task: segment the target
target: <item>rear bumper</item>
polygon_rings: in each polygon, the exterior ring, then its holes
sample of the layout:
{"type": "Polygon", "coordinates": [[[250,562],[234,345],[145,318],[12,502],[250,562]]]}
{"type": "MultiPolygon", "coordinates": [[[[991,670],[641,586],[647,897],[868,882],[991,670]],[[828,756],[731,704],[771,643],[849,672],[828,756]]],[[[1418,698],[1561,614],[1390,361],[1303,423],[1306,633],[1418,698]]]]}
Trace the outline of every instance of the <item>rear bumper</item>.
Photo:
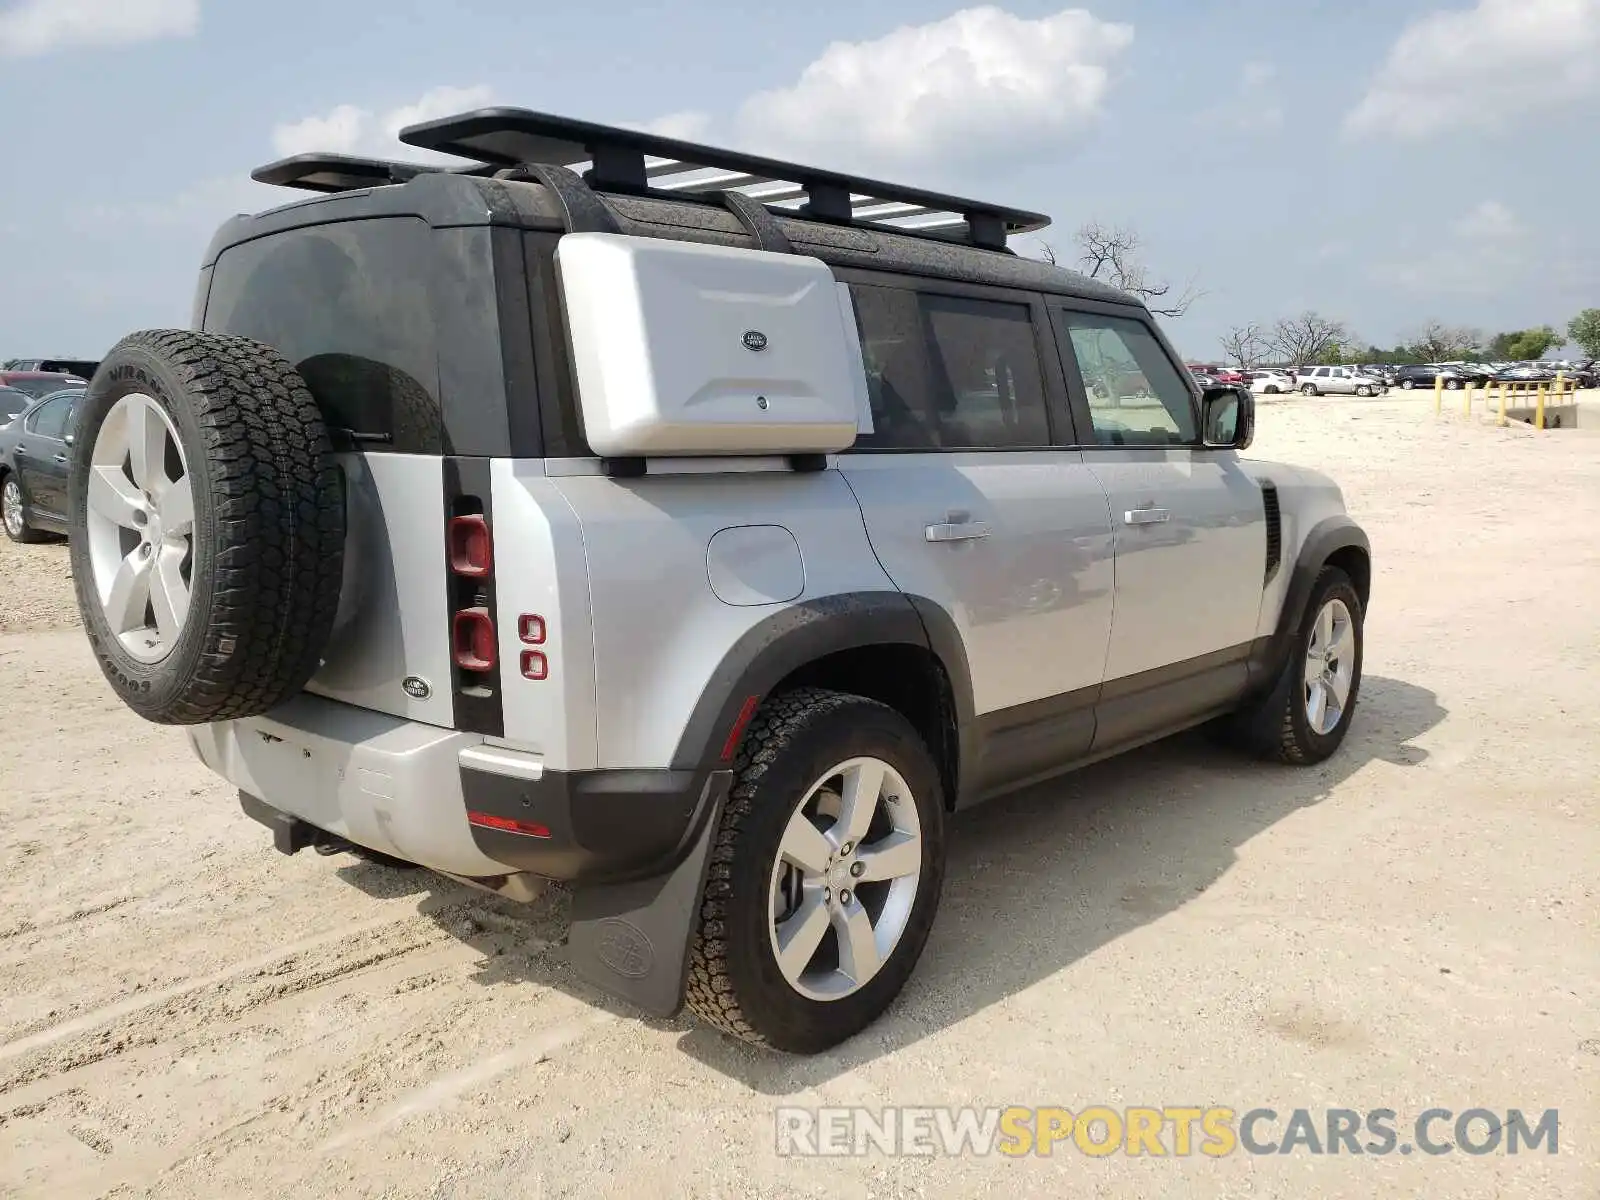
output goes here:
{"type": "MultiPolygon", "coordinates": [[[[650,878],[671,871],[691,849],[725,780],[721,773],[662,771],[550,772],[539,755],[488,746],[481,735],[444,729],[303,694],[267,716],[191,727],[188,738],[203,762],[246,795],[245,812],[278,832],[281,814],[360,846],[451,875],[476,879],[524,874],[583,885],[650,878]]],[[[279,846],[292,852],[302,843],[280,835],[279,846]]]]}

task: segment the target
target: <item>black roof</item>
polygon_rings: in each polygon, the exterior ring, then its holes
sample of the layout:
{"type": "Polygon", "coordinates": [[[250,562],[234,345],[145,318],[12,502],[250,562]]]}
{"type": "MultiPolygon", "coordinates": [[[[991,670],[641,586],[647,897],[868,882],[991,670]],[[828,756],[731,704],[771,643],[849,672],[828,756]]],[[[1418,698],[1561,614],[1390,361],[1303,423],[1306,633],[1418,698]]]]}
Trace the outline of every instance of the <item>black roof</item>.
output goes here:
{"type": "Polygon", "coordinates": [[[398,134],[402,143],[467,160],[459,167],[438,167],[329,154],[301,155],[267,164],[251,173],[257,181],[326,193],[403,182],[425,173],[443,171],[479,175],[536,163],[577,170],[594,190],[619,193],[702,195],[736,189],[774,209],[829,222],[868,225],[1004,251],[1007,236],[1044,229],[1051,221],[1045,214],[627,129],[516,108],[486,108],[406,127],[398,134]]]}

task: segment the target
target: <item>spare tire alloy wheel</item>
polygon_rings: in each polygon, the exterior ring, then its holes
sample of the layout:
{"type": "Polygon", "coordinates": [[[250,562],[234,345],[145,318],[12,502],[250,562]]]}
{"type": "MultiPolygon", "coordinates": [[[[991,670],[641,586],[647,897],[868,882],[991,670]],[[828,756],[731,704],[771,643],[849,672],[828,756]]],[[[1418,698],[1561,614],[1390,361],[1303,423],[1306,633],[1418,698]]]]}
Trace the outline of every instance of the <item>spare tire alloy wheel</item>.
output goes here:
{"type": "Polygon", "coordinates": [[[154,664],[168,657],[177,643],[189,614],[193,573],[194,494],[187,459],[170,416],[151,396],[132,391],[115,402],[95,436],[90,454],[86,531],[95,591],[110,629],[127,653],[141,663],[154,664]]]}
{"type": "Polygon", "coordinates": [[[110,350],[80,404],[69,478],[69,549],[80,617],[104,673],[128,707],[155,723],[189,725],[263,715],[300,692],[316,669],[331,635],[344,568],[345,511],[340,473],[320,411],[300,374],[275,349],[246,339],[211,333],[155,329],[129,335],[110,350]]]}

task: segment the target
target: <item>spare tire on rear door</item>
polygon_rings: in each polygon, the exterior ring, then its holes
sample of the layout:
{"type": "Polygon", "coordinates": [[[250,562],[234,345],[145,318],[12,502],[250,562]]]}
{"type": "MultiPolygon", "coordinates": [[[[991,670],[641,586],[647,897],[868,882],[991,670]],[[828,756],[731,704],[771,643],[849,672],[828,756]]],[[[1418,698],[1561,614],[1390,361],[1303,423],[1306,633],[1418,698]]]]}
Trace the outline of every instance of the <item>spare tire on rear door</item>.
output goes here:
{"type": "Polygon", "coordinates": [[[147,720],[179,726],[265,714],[299,692],[318,667],[336,615],[343,567],[345,520],[341,477],[319,408],[295,368],[272,348],[240,337],[158,329],[129,334],[107,354],[79,407],[71,462],[70,511],[71,561],[80,614],[102,669],[124,701],[147,720]]]}

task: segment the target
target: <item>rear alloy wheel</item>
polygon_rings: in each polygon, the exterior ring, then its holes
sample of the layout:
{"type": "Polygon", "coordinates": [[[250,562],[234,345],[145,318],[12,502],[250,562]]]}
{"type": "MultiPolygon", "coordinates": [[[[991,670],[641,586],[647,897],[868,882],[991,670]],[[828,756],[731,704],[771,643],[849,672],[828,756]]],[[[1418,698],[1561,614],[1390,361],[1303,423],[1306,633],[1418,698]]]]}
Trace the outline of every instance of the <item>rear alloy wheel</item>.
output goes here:
{"type": "Polygon", "coordinates": [[[773,697],[762,707],[743,738],[734,785],[718,831],[691,955],[687,1003],[703,1020],[745,1041],[795,1053],[819,1053],[852,1036],[877,1019],[900,992],[922,951],[937,908],[944,870],[943,799],[937,770],[921,738],[900,713],[866,698],[816,689],[799,689],[773,697]]]}
{"type": "Polygon", "coordinates": [[[48,540],[46,535],[32,528],[27,522],[25,514],[25,501],[20,484],[15,476],[7,475],[0,487],[0,517],[7,535],[12,541],[23,544],[34,544],[48,540]]]}
{"type": "Polygon", "coordinates": [[[1318,395],[1318,390],[1316,386],[1312,384],[1307,384],[1302,386],[1301,391],[1304,396],[1310,397],[1314,397],[1318,395]]]}
{"type": "Polygon", "coordinates": [[[1365,398],[1372,396],[1372,389],[1365,385],[1356,387],[1355,394],[1359,397],[1365,398]]]}
{"type": "Polygon", "coordinates": [[[1413,390],[1416,386],[1414,381],[1408,378],[1399,383],[1402,390],[1413,390]]]}

